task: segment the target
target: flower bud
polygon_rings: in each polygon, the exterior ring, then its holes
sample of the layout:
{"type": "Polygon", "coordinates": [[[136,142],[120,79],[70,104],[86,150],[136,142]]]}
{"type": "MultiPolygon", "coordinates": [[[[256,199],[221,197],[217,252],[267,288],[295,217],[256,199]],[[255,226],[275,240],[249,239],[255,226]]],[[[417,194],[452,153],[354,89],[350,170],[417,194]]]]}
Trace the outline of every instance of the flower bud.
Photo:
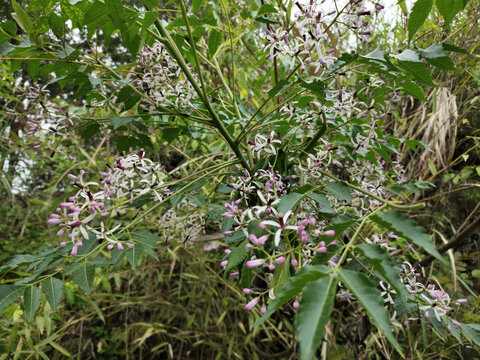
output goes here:
{"type": "Polygon", "coordinates": [[[249,311],[254,307],[255,307],[259,300],[259,298],[257,297],[253,299],[245,306],[245,308],[248,312],[249,311]]]}

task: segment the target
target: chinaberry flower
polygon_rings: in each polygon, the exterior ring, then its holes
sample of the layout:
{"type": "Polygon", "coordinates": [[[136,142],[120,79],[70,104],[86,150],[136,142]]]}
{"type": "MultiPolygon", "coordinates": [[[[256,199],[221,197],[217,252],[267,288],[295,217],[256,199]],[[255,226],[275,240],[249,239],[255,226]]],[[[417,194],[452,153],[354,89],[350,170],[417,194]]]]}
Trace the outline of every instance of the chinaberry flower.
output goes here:
{"type": "Polygon", "coordinates": [[[265,136],[258,134],[255,137],[255,142],[248,142],[252,147],[252,151],[259,159],[262,153],[276,155],[277,151],[274,144],[281,144],[281,140],[273,140],[275,133],[273,130],[268,136],[265,136]]]}
{"type": "Polygon", "coordinates": [[[278,228],[275,233],[274,243],[277,247],[279,246],[282,232],[283,231],[290,229],[291,230],[297,230],[299,226],[292,225],[288,225],[287,226],[289,217],[292,215],[292,211],[288,210],[285,214],[281,213],[278,214],[278,221],[269,220],[265,220],[261,222],[265,225],[269,225],[278,228]]]}

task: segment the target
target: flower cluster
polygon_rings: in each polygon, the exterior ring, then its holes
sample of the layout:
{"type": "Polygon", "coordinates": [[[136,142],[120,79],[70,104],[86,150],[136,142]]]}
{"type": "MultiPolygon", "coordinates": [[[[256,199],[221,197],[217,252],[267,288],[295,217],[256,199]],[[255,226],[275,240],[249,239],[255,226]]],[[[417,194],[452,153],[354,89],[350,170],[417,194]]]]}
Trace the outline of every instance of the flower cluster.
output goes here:
{"type": "MultiPolygon", "coordinates": [[[[33,140],[33,149],[47,148],[50,152],[50,156],[53,157],[55,153],[67,153],[62,145],[70,140],[72,136],[72,129],[75,124],[68,112],[67,108],[63,107],[57,102],[50,100],[50,92],[46,86],[41,86],[36,82],[25,91],[24,111],[17,112],[12,109],[7,111],[7,115],[14,116],[17,122],[24,120],[26,127],[26,136],[33,140]]],[[[74,157],[68,156],[72,161],[74,157]]]]}
{"type": "MultiPolygon", "coordinates": [[[[175,239],[184,242],[198,240],[200,236],[205,234],[205,219],[204,215],[200,210],[199,206],[184,198],[176,207],[167,209],[163,215],[157,218],[158,221],[156,225],[162,232],[163,238],[165,242],[170,241],[175,239]]],[[[208,245],[210,246],[215,246],[214,243],[208,245]]],[[[208,246],[207,249],[210,250],[208,246]]]]}
{"type": "MultiPolygon", "coordinates": [[[[224,224],[228,224],[224,233],[227,239],[242,234],[245,241],[237,245],[246,247],[248,253],[244,267],[253,271],[265,279],[267,283],[271,283],[275,269],[279,266],[291,266],[296,269],[300,263],[307,264],[318,254],[327,252],[328,246],[335,245],[335,231],[326,228],[326,222],[320,219],[314,207],[307,202],[301,204],[300,211],[295,212],[288,210],[284,213],[280,212],[282,208],[281,200],[297,187],[299,178],[294,175],[282,177],[278,172],[271,169],[261,170],[251,176],[246,170],[242,176],[232,177],[229,186],[235,190],[231,192],[232,201],[225,203],[224,224]]],[[[275,289],[248,289],[247,293],[257,295],[257,303],[264,295],[274,299],[275,289]]],[[[228,250],[226,257],[221,264],[226,269],[230,252],[228,250]]],[[[230,277],[240,276],[238,272],[231,272],[230,277]]],[[[252,308],[256,303],[250,302],[247,308],[252,308]]]]}
{"type": "MultiPolygon", "coordinates": [[[[62,202],[56,210],[50,217],[47,224],[60,226],[57,236],[61,236],[66,233],[73,244],[72,255],[76,255],[78,248],[83,245],[83,240],[89,238],[89,231],[93,232],[99,240],[106,240],[108,244],[107,248],[112,249],[115,245],[121,250],[124,245],[112,234],[119,228],[120,224],[109,229],[104,224],[112,222],[112,212],[120,216],[127,212],[121,208],[125,202],[148,194],[160,202],[169,191],[164,185],[165,174],[162,166],[144,157],[144,152],[140,150],[140,154],[131,154],[116,158],[114,167],[108,166],[108,172],[102,172],[99,182],[85,180],[85,171],[81,170],[79,175],[69,174],[68,177],[73,181],[73,185],[79,189],[76,194],[68,198],[68,202],[62,202]],[[99,226],[92,225],[100,220],[99,226]]],[[[60,244],[65,247],[66,242],[60,244]]],[[[129,242],[127,246],[133,246],[129,242]]]]}
{"type": "MultiPolygon", "coordinates": [[[[169,54],[164,45],[157,40],[152,47],[146,46],[137,56],[137,60],[140,70],[143,74],[140,79],[135,80],[135,84],[143,89],[148,96],[150,101],[145,101],[141,106],[150,111],[154,111],[155,107],[169,105],[184,110],[192,108],[191,102],[197,95],[192,85],[187,80],[182,78],[182,70],[180,67],[169,54]]],[[[193,68],[189,69],[193,74],[193,68]]]]}
{"type": "MultiPolygon", "coordinates": [[[[305,3],[295,2],[296,10],[293,26],[288,27],[282,26],[276,28],[270,23],[265,35],[267,58],[278,58],[284,63],[290,63],[290,69],[298,62],[302,72],[308,70],[312,74],[319,74],[329,67],[335,60],[336,46],[338,41],[345,37],[347,32],[354,32],[362,42],[368,42],[369,37],[372,33],[373,29],[366,17],[371,15],[372,11],[368,10],[364,0],[349,1],[346,7],[339,11],[331,8],[327,1],[311,0],[305,3]],[[337,24],[336,28],[339,32],[334,39],[329,31],[333,23],[337,24]]],[[[375,11],[381,10],[382,6],[376,3],[375,11]]]]}
{"type": "MultiPolygon", "coordinates": [[[[447,316],[454,311],[453,306],[458,307],[467,302],[467,299],[459,299],[452,301],[449,295],[444,291],[435,287],[435,285],[430,283],[426,285],[417,280],[421,275],[417,269],[408,262],[403,262],[401,269],[401,280],[405,285],[408,295],[408,300],[418,304],[418,310],[423,313],[424,317],[428,319],[432,314],[441,323],[443,319],[448,328],[451,323],[457,326],[462,326],[459,322],[447,316]]],[[[394,309],[395,300],[398,294],[387,284],[380,282],[380,286],[383,290],[381,294],[384,298],[387,309],[392,308],[393,314],[391,318],[391,324],[399,327],[407,325],[410,320],[417,320],[417,318],[410,317],[399,324],[397,313],[394,309]]]]}

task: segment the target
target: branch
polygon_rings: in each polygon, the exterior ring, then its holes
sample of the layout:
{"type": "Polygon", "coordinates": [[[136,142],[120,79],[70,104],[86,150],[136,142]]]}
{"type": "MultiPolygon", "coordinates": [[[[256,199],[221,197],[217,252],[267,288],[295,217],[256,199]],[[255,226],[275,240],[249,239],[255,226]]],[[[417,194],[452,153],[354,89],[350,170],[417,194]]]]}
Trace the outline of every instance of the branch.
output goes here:
{"type": "MultiPolygon", "coordinates": [[[[467,237],[476,227],[480,222],[480,214],[462,231],[458,234],[449,242],[438,249],[438,252],[441,254],[451,249],[455,249],[460,246],[467,237]]],[[[414,269],[415,268],[425,267],[425,266],[430,264],[435,258],[429,255],[415,265],[414,269]]]]}

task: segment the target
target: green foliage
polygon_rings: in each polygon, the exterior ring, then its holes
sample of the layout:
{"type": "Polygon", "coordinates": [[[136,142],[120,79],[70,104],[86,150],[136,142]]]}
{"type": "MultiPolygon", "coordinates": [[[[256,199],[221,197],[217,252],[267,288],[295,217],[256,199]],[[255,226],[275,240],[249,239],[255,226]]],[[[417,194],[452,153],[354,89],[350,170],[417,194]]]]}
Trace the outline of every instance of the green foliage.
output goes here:
{"type": "Polygon", "coordinates": [[[282,288],[268,307],[266,312],[256,322],[253,326],[257,326],[263,323],[277,310],[284,304],[292,299],[299,294],[308,283],[311,283],[325,276],[328,272],[328,268],[323,265],[317,265],[313,266],[306,266],[297,274],[289,279],[289,280],[282,288]]]}
{"type": "Polygon", "coordinates": [[[387,280],[389,284],[393,287],[402,300],[402,301],[406,301],[406,292],[405,285],[402,283],[399,272],[393,261],[392,257],[379,245],[373,244],[363,244],[355,247],[355,250],[359,251],[382,277],[387,280]]]}
{"type": "Polygon", "coordinates": [[[41,290],[32,284],[25,289],[24,298],[24,308],[26,319],[30,321],[32,320],[37,311],[40,306],[41,300],[41,290]]]}
{"type": "Polygon", "coordinates": [[[331,312],[333,308],[337,281],[333,276],[325,277],[316,282],[311,282],[306,285],[303,291],[303,296],[298,309],[298,313],[296,319],[296,323],[298,334],[298,340],[300,344],[302,359],[314,359],[316,351],[322,342],[326,324],[329,321],[331,312]]]}
{"type": "Polygon", "coordinates": [[[397,210],[395,210],[379,215],[375,215],[370,218],[380,225],[400,236],[405,238],[424,249],[430,254],[434,256],[443,263],[446,261],[443,258],[438,252],[430,237],[425,233],[425,229],[418,225],[406,215],[397,210]]]}
{"type": "Polygon", "coordinates": [[[432,8],[433,4],[433,0],[417,0],[414,5],[409,16],[407,25],[408,31],[408,38],[410,42],[413,37],[418,30],[424,23],[428,16],[432,8]]]}
{"type": "Polygon", "coordinates": [[[456,15],[458,13],[468,4],[468,0],[437,0],[436,5],[438,10],[444,19],[446,24],[448,26],[456,15]]]}
{"type": "Polygon", "coordinates": [[[395,338],[390,326],[390,320],[387,312],[383,305],[383,300],[376,286],[367,276],[362,273],[349,270],[339,270],[339,277],[342,284],[352,292],[365,309],[366,311],[379,328],[387,337],[387,338],[401,355],[403,356],[403,352],[400,345],[395,338]]]}
{"type": "Polygon", "coordinates": [[[51,276],[42,282],[42,291],[45,293],[47,301],[48,301],[53,311],[55,311],[61,300],[63,292],[63,282],[59,279],[51,276]]]}

